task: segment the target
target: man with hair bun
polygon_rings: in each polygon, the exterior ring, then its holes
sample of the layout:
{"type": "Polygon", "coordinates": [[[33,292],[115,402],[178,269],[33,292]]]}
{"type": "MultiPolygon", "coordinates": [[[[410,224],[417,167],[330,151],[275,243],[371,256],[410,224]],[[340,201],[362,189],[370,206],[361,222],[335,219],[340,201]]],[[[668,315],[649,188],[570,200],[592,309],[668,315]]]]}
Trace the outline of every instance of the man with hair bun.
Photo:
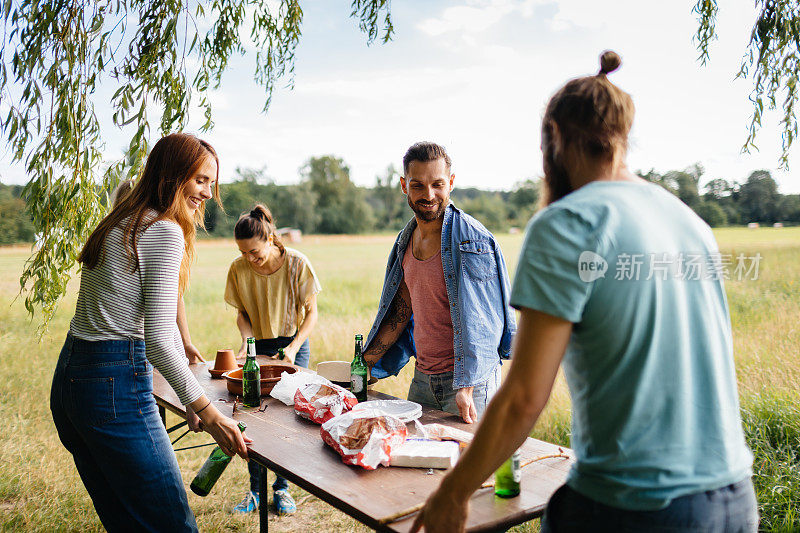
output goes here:
{"type": "MultiPolygon", "coordinates": [[[[758,527],[757,505],[751,479],[752,456],[745,442],[739,412],[729,313],[721,273],[713,268],[719,251],[710,227],[671,193],[630,173],[624,163],[634,112],[633,100],[606,78],[621,62],[616,53],[604,52],[599,74],[570,80],[549,101],[542,122],[542,147],[545,178],[544,207],[529,222],[511,294],[511,305],[520,310],[520,323],[513,350],[514,364],[488,408],[471,444],[417,517],[411,531],[425,527],[426,533],[464,531],[470,495],[524,442],[548,400],[560,364],[563,368],[572,401],[571,443],[576,459],[565,484],[550,497],[541,525],[543,532],[675,532],[754,533],[758,527]],[[669,269],[620,275],[620,267],[634,255],[673,261],[669,269]],[[690,277],[681,266],[681,257],[701,253],[709,267],[702,275],[690,277]],[[587,258],[600,268],[583,270],[587,258]]],[[[522,489],[536,481],[522,473],[522,489]]]]}
{"type": "Polygon", "coordinates": [[[453,205],[449,200],[454,180],[450,158],[443,147],[429,142],[419,142],[410,147],[404,157],[401,186],[415,215],[398,237],[389,257],[379,310],[367,340],[364,356],[375,378],[397,375],[413,354],[416,358],[414,377],[409,389],[408,400],[458,415],[467,423],[476,422],[499,385],[501,360],[508,358],[515,325],[513,310],[509,306],[509,282],[503,255],[492,234],[479,222],[453,205]]]}

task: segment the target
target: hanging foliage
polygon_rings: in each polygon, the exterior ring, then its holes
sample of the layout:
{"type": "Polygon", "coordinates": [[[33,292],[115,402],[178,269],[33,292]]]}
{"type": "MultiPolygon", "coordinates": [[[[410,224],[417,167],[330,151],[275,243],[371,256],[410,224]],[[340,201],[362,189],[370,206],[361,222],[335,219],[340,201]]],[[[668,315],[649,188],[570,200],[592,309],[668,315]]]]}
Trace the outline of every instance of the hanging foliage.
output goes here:
{"type": "MultiPolygon", "coordinates": [[[[798,77],[800,73],[800,0],[756,0],[755,4],[759,11],[737,78],[752,78],[753,84],[750,99],[753,104],[753,113],[750,121],[748,134],[742,150],[749,153],[751,149],[757,149],[755,140],[762,123],[764,108],[781,111],[782,140],[781,167],[788,168],[790,148],[798,134],[798,122],[795,110],[798,100],[798,77]]],[[[716,0],[698,0],[693,10],[698,16],[698,30],[695,37],[700,53],[699,60],[704,64],[709,60],[711,42],[716,39],[716,20],[718,9],[716,0]]]]}
{"type": "MultiPolygon", "coordinates": [[[[29,179],[23,195],[37,234],[36,248],[26,263],[20,281],[20,294],[24,296],[26,309],[33,316],[38,307],[42,312],[42,325],[47,326],[74,270],[76,256],[89,234],[107,211],[106,193],[119,179],[137,176],[148,153],[147,140],[152,126],[162,135],[185,128],[192,104],[200,107],[206,116],[202,131],[213,127],[209,91],[218,87],[232,56],[245,53],[245,45],[255,47],[254,80],[264,88],[263,111],[268,108],[275,83],[282,78],[292,83],[295,52],[301,36],[302,9],[300,0],[94,0],[0,0],[4,32],[0,50],[0,131],[7,139],[13,161],[24,164],[29,179]],[[111,101],[114,127],[129,128],[132,132],[125,159],[114,162],[103,161],[103,132],[95,111],[96,89],[110,84],[116,88],[111,101]],[[158,109],[159,120],[154,124],[148,110],[158,109]]],[[[387,42],[393,33],[389,0],[352,0],[351,12],[370,43],[378,39],[387,42]]]]}

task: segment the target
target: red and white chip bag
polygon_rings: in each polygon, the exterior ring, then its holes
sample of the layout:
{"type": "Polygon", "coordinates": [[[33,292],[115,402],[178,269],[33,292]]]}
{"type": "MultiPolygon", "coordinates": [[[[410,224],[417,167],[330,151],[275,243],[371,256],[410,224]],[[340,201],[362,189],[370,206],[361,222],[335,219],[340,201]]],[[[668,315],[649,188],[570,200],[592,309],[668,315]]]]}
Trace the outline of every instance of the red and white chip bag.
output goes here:
{"type": "Polygon", "coordinates": [[[296,391],[294,399],[294,406],[296,414],[321,424],[336,416],[351,410],[358,402],[355,396],[349,391],[337,385],[329,383],[310,383],[301,387],[296,391]]]}
{"type": "Polygon", "coordinates": [[[392,449],[406,442],[407,430],[405,423],[394,417],[372,409],[352,411],[328,420],[321,427],[321,435],[324,441],[341,455],[345,464],[357,465],[369,470],[374,470],[380,463],[388,467],[392,449]]]}

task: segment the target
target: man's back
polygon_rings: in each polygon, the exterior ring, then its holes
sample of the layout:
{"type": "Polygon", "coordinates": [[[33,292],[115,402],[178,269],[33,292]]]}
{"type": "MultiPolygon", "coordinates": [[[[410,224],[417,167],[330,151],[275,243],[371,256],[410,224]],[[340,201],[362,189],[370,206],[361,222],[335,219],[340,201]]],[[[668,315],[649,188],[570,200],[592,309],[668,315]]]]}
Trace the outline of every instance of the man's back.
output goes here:
{"type": "Polygon", "coordinates": [[[716,244],[709,228],[680,201],[656,185],[630,182],[592,182],[548,207],[532,220],[515,285],[514,304],[567,319],[576,325],[563,364],[573,403],[573,447],[579,460],[568,483],[579,492],[605,504],[628,509],[655,509],[676,496],[725,486],[746,477],[751,460],[739,422],[730,327],[716,244]]]}

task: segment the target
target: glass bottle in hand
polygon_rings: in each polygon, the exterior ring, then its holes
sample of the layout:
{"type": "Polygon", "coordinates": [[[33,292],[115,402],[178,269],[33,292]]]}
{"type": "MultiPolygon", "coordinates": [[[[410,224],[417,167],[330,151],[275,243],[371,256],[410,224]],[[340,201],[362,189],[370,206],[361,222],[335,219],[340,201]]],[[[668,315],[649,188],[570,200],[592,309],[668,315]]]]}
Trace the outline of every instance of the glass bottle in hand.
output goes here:
{"type": "Polygon", "coordinates": [[[255,340],[252,336],[247,338],[247,358],[243,367],[242,375],[243,389],[243,405],[250,407],[260,407],[261,394],[260,381],[261,379],[259,366],[256,360],[255,340]]]}
{"type": "MultiPolygon", "coordinates": [[[[227,466],[233,457],[226,455],[218,445],[213,450],[191,483],[190,488],[194,493],[200,496],[207,496],[227,466]]],[[[238,425],[240,431],[244,432],[247,425],[243,422],[239,422],[238,425]]]]}

